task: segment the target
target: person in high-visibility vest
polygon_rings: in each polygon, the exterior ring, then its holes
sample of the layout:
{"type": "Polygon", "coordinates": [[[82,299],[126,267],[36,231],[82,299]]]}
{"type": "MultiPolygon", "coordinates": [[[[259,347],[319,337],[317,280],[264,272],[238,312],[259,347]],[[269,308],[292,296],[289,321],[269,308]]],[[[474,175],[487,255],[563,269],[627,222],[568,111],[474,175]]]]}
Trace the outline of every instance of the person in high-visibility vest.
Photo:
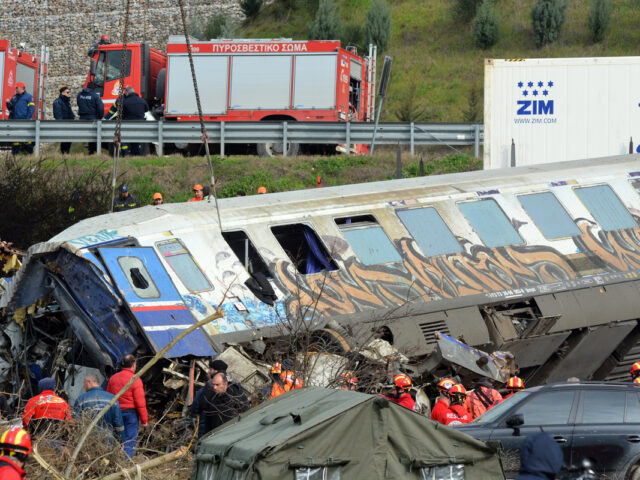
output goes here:
{"type": "Polygon", "coordinates": [[[449,390],[455,383],[451,378],[442,378],[437,385],[437,389],[439,396],[436,403],[431,412],[431,419],[440,423],[444,424],[445,420],[444,416],[449,408],[450,402],[448,394],[449,390]]]}
{"type": "Polygon", "coordinates": [[[17,426],[5,431],[0,437],[0,479],[7,480],[21,480],[27,477],[24,468],[28,456],[32,450],[32,442],[29,434],[23,429],[17,426]]]}
{"type": "Polygon", "coordinates": [[[294,371],[294,365],[293,361],[289,359],[285,359],[282,363],[282,370],[279,376],[274,382],[271,389],[271,399],[276,398],[276,397],[293,389],[298,389],[303,387],[303,383],[301,379],[297,378],[294,371]]]}

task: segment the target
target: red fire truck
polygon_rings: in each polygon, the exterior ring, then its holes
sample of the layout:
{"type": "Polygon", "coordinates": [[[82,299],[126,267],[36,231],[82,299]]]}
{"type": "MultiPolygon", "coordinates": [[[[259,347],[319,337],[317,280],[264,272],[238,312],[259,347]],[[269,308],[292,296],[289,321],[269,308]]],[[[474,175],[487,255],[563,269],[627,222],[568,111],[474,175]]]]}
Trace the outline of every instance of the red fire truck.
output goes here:
{"type": "MultiPolygon", "coordinates": [[[[6,103],[15,93],[15,85],[19,82],[23,82],[26,86],[26,91],[34,97],[34,102],[37,106],[40,105],[40,93],[42,89],[42,84],[40,81],[40,59],[37,57],[10,46],[8,40],[0,40],[0,98],[2,102],[0,113],[0,120],[8,120],[9,112],[6,107],[6,103]]],[[[40,109],[36,109],[35,118],[40,109]]]]}
{"type": "MultiPolygon", "coordinates": [[[[204,120],[229,122],[238,121],[372,121],[374,116],[374,103],[375,55],[370,51],[369,57],[359,57],[353,49],[342,49],[339,41],[295,41],[288,39],[244,39],[236,40],[192,41],[192,53],[204,120]]],[[[198,119],[197,109],[185,39],[181,36],[170,36],[165,54],[144,44],[128,44],[124,85],[130,85],[155,108],[156,118],[163,116],[165,120],[190,121],[198,119]]],[[[122,44],[100,45],[93,56],[91,72],[86,81],[94,80],[107,110],[118,97],[122,44]]],[[[282,144],[257,144],[258,153],[262,155],[283,154],[282,144]]],[[[299,145],[289,143],[285,153],[290,156],[298,152],[299,145]]],[[[367,146],[357,146],[356,151],[361,152],[367,146]]]]}

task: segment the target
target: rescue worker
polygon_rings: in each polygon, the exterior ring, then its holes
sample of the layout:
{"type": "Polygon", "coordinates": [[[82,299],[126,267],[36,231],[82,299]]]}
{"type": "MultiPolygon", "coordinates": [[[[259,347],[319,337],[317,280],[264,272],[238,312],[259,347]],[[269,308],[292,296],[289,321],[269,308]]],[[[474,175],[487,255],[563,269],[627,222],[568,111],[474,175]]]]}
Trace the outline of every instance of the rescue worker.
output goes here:
{"type": "Polygon", "coordinates": [[[473,420],[475,419],[502,401],[502,397],[498,391],[494,389],[490,379],[484,378],[475,383],[474,389],[467,397],[466,407],[471,415],[473,420]]]}
{"type": "Polygon", "coordinates": [[[640,378],[640,362],[636,362],[631,366],[630,373],[633,380],[640,378]]]}
{"type": "Polygon", "coordinates": [[[546,480],[553,479],[560,471],[562,467],[564,458],[562,450],[556,441],[549,434],[542,432],[527,436],[520,450],[520,468],[519,475],[516,480],[546,480]]]}
{"type": "Polygon", "coordinates": [[[448,394],[450,404],[444,415],[444,425],[458,425],[467,423],[471,420],[471,416],[464,406],[467,396],[467,392],[464,386],[460,384],[455,384],[449,389],[448,394]]]}
{"type": "MultiPolygon", "coordinates": [[[[70,101],[71,91],[67,85],[62,85],[59,89],[59,96],[53,103],[53,111],[54,119],[59,120],[75,120],[75,115],[72,109],[70,101]]],[[[71,146],[71,142],[60,142],[60,154],[69,154],[71,146]]]]}
{"type": "Polygon", "coordinates": [[[45,377],[38,382],[39,394],[31,398],[27,403],[22,417],[22,421],[24,428],[31,432],[43,431],[48,425],[62,421],[67,421],[71,419],[71,409],[66,401],[54,393],[55,385],[55,380],[50,377],[45,377]]]}
{"type": "Polygon", "coordinates": [[[194,197],[188,200],[190,202],[195,202],[202,201],[204,196],[203,191],[203,186],[199,184],[195,184],[193,187],[194,197]]]}
{"type": "Polygon", "coordinates": [[[443,424],[445,423],[445,416],[450,404],[450,400],[448,394],[449,390],[455,383],[451,378],[444,378],[437,383],[437,390],[439,395],[435,404],[431,412],[431,419],[443,424]]]}
{"type": "Polygon", "coordinates": [[[123,183],[118,188],[120,195],[114,200],[113,209],[114,212],[118,212],[130,209],[136,208],[140,205],[137,200],[128,190],[128,185],[123,183]]]}
{"type": "Polygon", "coordinates": [[[412,386],[412,382],[409,376],[405,374],[399,374],[394,376],[393,381],[393,390],[389,396],[383,395],[382,396],[410,410],[413,410],[415,406],[415,402],[410,393],[412,386]]]}
{"type": "Polygon", "coordinates": [[[153,194],[153,205],[155,205],[155,206],[163,204],[163,197],[161,193],[157,192],[153,194]]]}
{"type": "Polygon", "coordinates": [[[282,370],[277,379],[273,384],[271,390],[270,398],[274,398],[293,389],[298,389],[303,387],[303,381],[296,377],[294,370],[295,365],[293,361],[289,359],[284,359],[281,366],[282,370]]]}
{"type": "Polygon", "coordinates": [[[205,433],[207,433],[237,416],[248,409],[248,403],[244,395],[235,395],[230,391],[229,384],[226,377],[226,372],[217,372],[207,384],[200,400],[200,409],[203,413],[205,417],[205,433]]]}
{"type": "Polygon", "coordinates": [[[20,480],[26,478],[26,474],[24,467],[28,456],[32,450],[32,443],[29,434],[22,428],[15,426],[4,432],[0,437],[0,479],[5,480],[20,480]]]}
{"type": "MultiPolygon", "coordinates": [[[[91,81],[77,96],[78,115],[80,120],[95,120],[102,119],[104,112],[104,104],[98,94],[93,91],[95,84],[91,81]]],[[[95,154],[97,150],[97,146],[96,142],[88,142],[88,151],[89,155],[95,154]]]]}
{"type": "MultiPolygon", "coordinates": [[[[79,396],[74,404],[74,412],[78,415],[87,415],[94,418],[103,408],[109,404],[114,397],[114,395],[104,390],[100,386],[100,382],[96,374],[89,373],[84,376],[84,387],[85,393],[79,396]]],[[[121,439],[124,431],[124,427],[121,410],[118,402],[116,402],[101,419],[99,425],[108,435],[121,439]]]]}
{"type": "MultiPolygon", "coordinates": [[[[35,104],[32,95],[27,92],[25,83],[17,81],[15,89],[15,94],[10,100],[6,101],[6,106],[9,111],[9,119],[18,120],[28,120],[33,119],[35,110],[35,104]]],[[[12,146],[12,153],[15,155],[21,152],[32,153],[34,148],[33,142],[14,142],[12,146]]]]}
{"type": "MultiPolygon", "coordinates": [[[[122,437],[123,448],[128,457],[132,459],[135,448],[140,427],[145,427],[148,423],[148,416],[144,389],[142,381],[139,377],[128,390],[118,399],[122,414],[124,430],[122,437]]],[[[122,361],[122,369],[108,380],[107,391],[115,396],[130,380],[134,376],[137,365],[136,358],[130,354],[124,357],[122,361]]]]}
{"type": "Polygon", "coordinates": [[[514,377],[510,377],[507,383],[506,388],[509,393],[502,399],[505,400],[513,395],[518,392],[525,389],[524,383],[521,378],[516,376],[512,376],[514,377]]]}
{"type": "Polygon", "coordinates": [[[352,372],[348,371],[342,373],[340,377],[341,377],[339,383],[340,389],[345,390],[356,391],[358,386],[358,379],[352,372]]]}
{"type": "Polygon", "coordinates": [[[108,36],[106,35],[102,35],[99,41],[91,46],[87,52],[88,57],[93,57],[93,56],[98,49],[99,45],[105,45],[110,44],[110,41],[108,36]]]}
{"type": "MultiPolygon", "coordinates": [[[[122,121],[145,121],[145,113],[149,111],[148,103],[138,95],[132,86],[126,86],[124,94],[122,108],[122,121]]],[[[142,154],[141,143],[123,143],[121,147],[121,152],[123,156],[129,154],[129,155],[138,156],[142,154]]],[[[118,99],[104,116],[104,119],[112,119],[117,115],[120,98],[118,99]]]]}
{"type": "Polygon", "coordinates": [[[266,187],[262,186],[260,186],[257,191],[257,194],[266,194],[267,192],[267,191],[266,187]]]}

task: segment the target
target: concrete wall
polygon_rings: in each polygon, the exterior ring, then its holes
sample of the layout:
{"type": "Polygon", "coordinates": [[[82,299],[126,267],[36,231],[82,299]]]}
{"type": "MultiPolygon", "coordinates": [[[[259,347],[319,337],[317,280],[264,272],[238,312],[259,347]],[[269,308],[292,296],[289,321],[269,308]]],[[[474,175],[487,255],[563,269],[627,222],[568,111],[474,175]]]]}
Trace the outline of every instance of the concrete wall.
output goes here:
{"type": "MultiPolygon", "coordinates": [[[[47,110],[50,117],[52,101],[58,96],[58,85],[67,83],[72,87],[74,107],[75,97],[86,77],[90,62],[86,54],[88,48],[104,34],[108,34],[113,44],[121,42],[123,32],[126,0],[27,0],[13,1],[0,1],[0,38],[9,40],[14,48],[25,42],[25,51],[39,56],[42,44],[50,46],[49,74],[47,78],[47,92],[46,96],[47,110]]],[[[128,38],[130,42],[146,42],[163,51],[168,35],[183,34],[178,0],[131,0],[128,38]]],[[[223,13],[242,18],[238,0],[183,0],[189,26],[192,18],[202,19],[216,13],[223,13]]]]}

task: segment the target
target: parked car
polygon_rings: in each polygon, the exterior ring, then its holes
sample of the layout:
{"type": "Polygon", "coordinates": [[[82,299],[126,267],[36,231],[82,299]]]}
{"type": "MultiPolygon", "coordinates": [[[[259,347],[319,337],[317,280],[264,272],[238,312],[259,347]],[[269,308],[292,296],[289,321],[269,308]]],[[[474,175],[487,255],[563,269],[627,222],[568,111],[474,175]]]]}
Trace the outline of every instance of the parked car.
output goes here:
{"type": "Polygon", "coordinates": [[[590,460],[597,473],[627,480],[640,480],[640,388],[631,383],[580,382],[576,383],[557,383],[531,388],[515,394],[481,416],[472,423],[458,427],[461,431],[483,441],[500,441],[506,452],[519,450],[526,436],[535,432],[544,431],[553,437],[562,448],[566,467],[578,466],[586,459],[590,460]]]}

